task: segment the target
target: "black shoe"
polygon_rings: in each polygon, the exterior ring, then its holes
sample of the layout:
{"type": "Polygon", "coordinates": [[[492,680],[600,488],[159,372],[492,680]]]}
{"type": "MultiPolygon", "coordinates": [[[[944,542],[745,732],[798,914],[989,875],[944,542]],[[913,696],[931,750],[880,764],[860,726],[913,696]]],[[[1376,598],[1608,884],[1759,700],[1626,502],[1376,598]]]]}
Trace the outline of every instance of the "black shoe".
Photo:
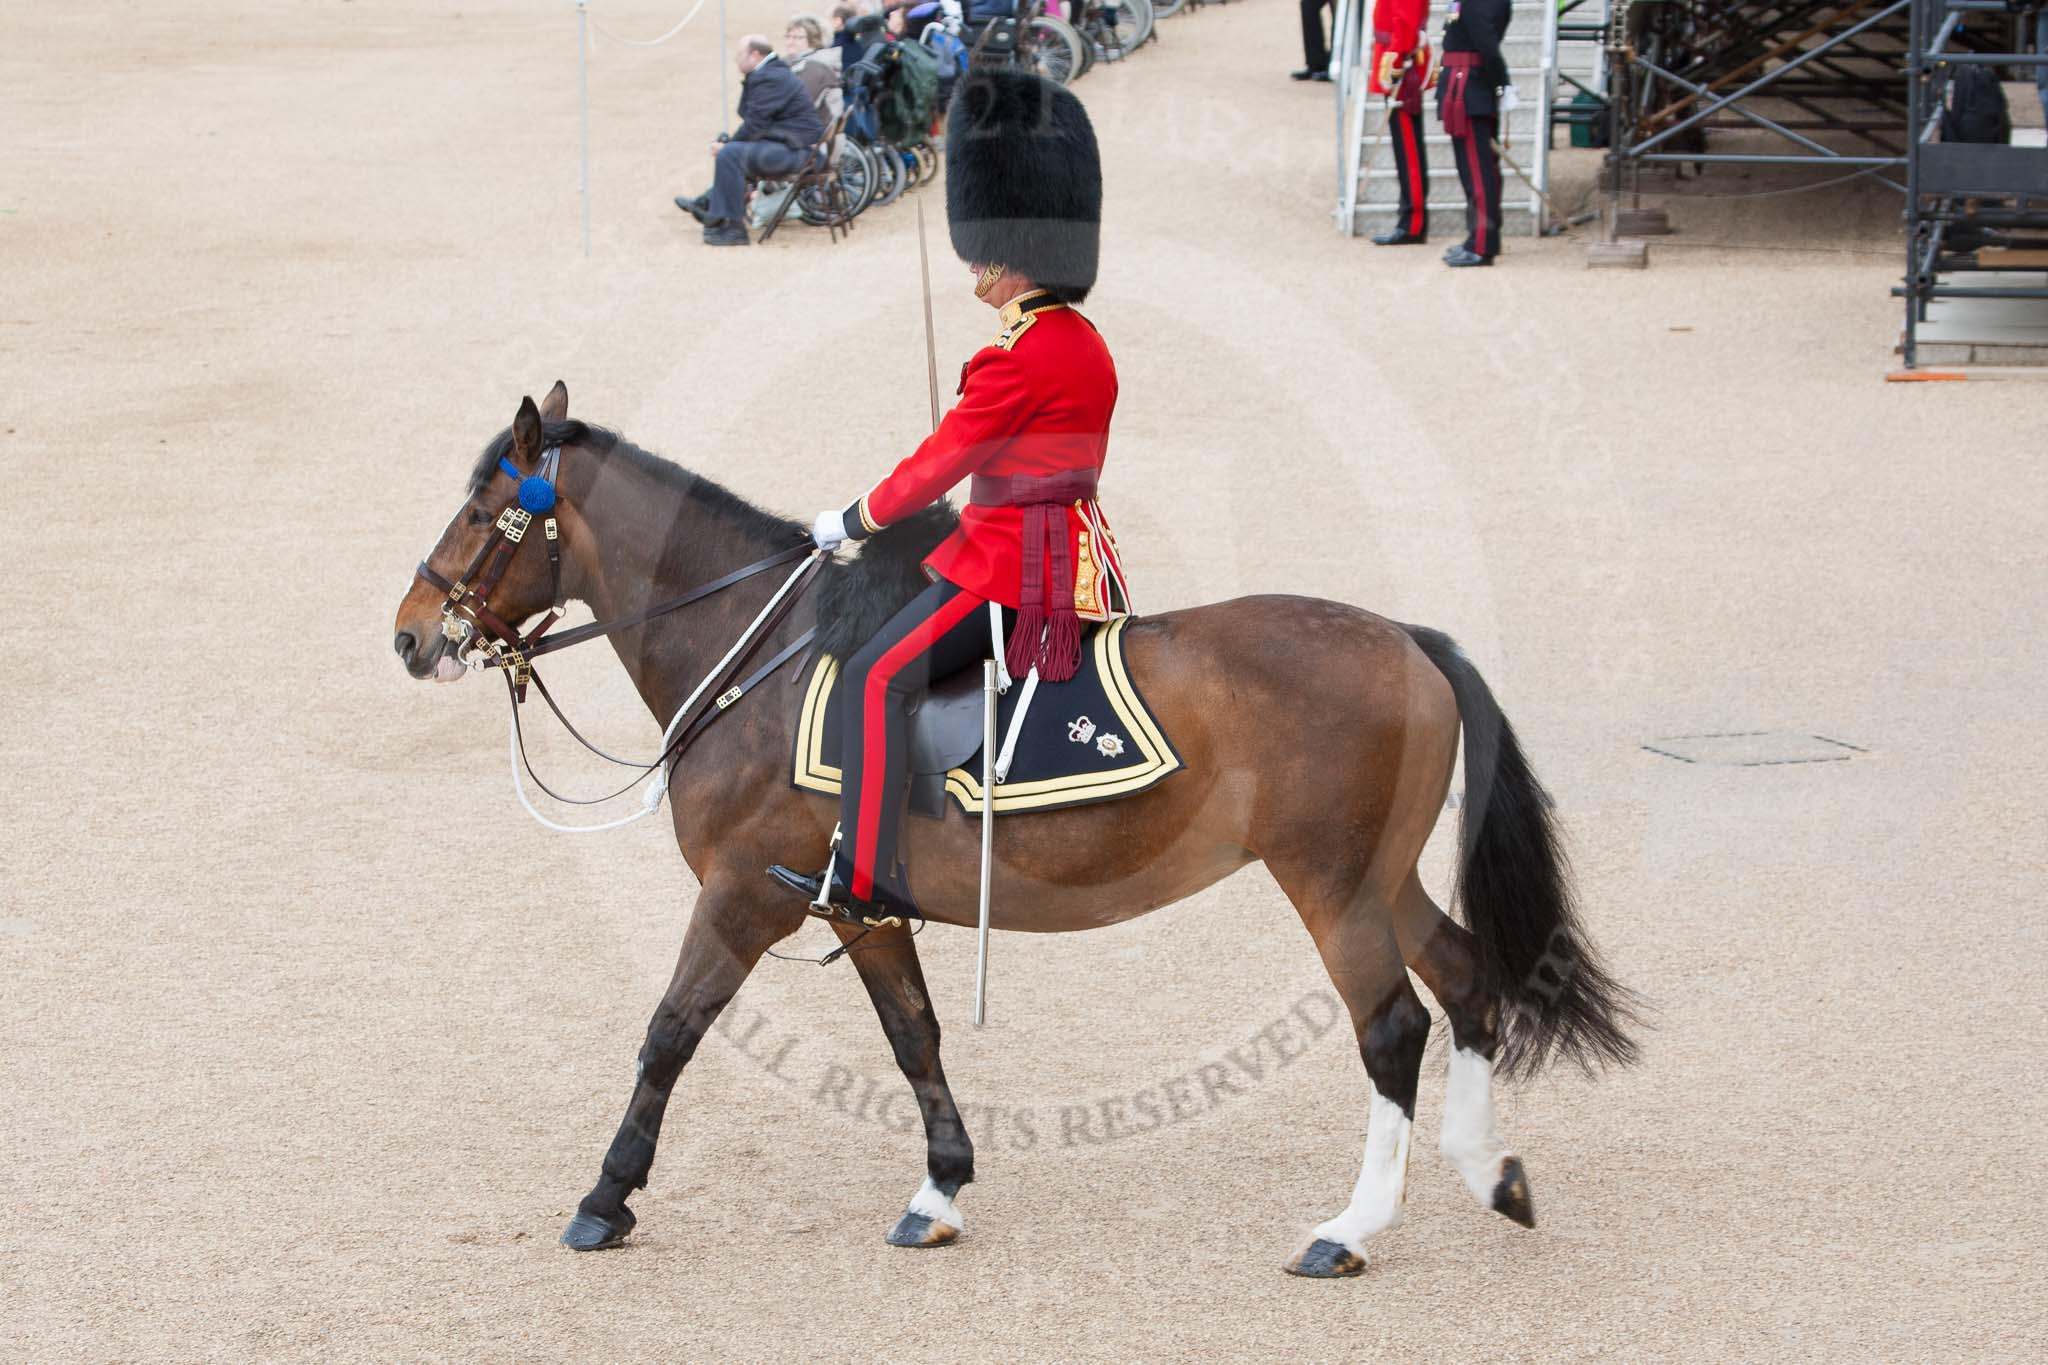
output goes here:
{"type": "Polygon", "coordinates": [[[1320,68],[1310,68],[1307,67],[1290,72],[1290,79],[1301,82],[1310,81],[1329,81],[1331,78],[1326,67],[1320,68]]]}
{"type": "Polygon", "coordinates": [[[706,245],[715,246],[748,246],[752,244],[751,237],[743,225],[720,220],[715,224],[707,224],[703,233],[703,239],[706,245]]]}
{"type": "MultiPolygon", "coordinates": [[[[922,920],[921,913],[905,894],[879,884],[875,885],[873,898],[862,900],[853,896],[835,858],[828,901],[839,918],[862,923],[894,916],[910,921],[922,920]]],[[[767,872],[779,884],[802,895],[814,904],[818,901],[823,875],[805,875],[783,865],[772,865],[767,872]]]]}
{"type": "Polygon", "coordinates": [[[1480,255],[1466,247],[1460,246],[1447,253],[1443,258],[1445,265],[1456,268],[1490,266],[1493,262],[1493,257],[1480,255]]]}
{"type": "Polygon", "coordinates": [[[1379,246],[1419,245],[1427,242],[1426,233],[1411,233],[1404,229],[1396,229],[1371,237],[1372,244],[1379,246]]]}
{"type": "Polygon", "coordinates": [[[677,207],[693,216],[700,224],[709,225],[709,193],[690,198],[678,195],[674,201],[677,207]]]}

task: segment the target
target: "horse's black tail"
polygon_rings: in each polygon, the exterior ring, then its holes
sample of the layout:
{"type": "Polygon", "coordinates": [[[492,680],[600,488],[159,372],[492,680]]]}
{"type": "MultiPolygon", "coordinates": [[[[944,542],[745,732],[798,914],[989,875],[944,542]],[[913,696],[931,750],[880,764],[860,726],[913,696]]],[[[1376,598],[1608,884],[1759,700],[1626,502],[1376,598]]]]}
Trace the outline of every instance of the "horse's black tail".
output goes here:
{"type": "Polygon", "coordinates": [[[1531,1074],[1557,1053],[1590,1071],[1603,1064],[1627,1065],[1638,1052],[1627,1030],[1639,1020],[1639,997],[1608,974],[1593,953],[1574,906],[1568,866],[1550,813],[1551,802],[1520,749],[1515,733],[1477,669],[1449,637],[1431,629],[1405,625],[1408,634],[1451,684],[1463,726],[1465,785],[1455,903],[1479,942],[1487,985],[1500,1006],[1500,1048],[1495,1065],[1504,1075],[1531,1074]]]}

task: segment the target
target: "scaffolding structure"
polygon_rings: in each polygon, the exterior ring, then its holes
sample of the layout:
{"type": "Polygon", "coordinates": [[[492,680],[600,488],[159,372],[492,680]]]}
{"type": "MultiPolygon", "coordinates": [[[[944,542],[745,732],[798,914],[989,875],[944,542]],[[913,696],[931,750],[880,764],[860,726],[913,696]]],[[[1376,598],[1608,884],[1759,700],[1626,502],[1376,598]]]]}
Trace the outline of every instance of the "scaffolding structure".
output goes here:
{"type": "Polygon", "coordinates": [[[1904,193],[1908,120],[1907,57],[1914,0],[1615,0],[1607,40],[1610,197],[1638,189],[1645,169],[1722,164],[1829,167],[1865,174],[1904,193]],[[1716,145],[1708,134],[1738,129],[1760,132],[1737,151],[1716,145]]]}
{"type": "Polygon", "coordinates": [[[1904,283],[1893,292],[1906,300],[1902,352],[1906,369],[1917,367],[1920,330],[1938,300],[2020,301],[2022,318],[2005,320],[2030,323],[2035,334],[2048,340],[2048,148],[1938,140],[1950,84],[1960,70],[1971,67],[2005,68],[2031,75],[2048,62],[2048,54],[2019,52],[2023,36],[2003,0],[1913,0],[1908,121],[1912,133],[1906,168],[1906,266],[1904,283]],[[1968,24],[1972,15],[1985,16],[1974,31],[1968,24]],[[1986,44],[2012,47],[2010,51],[1989,50],[1986,44]],[[1957,275],[1976,282],[1957,284],[1957,275]]]}
{"type": "MultiPolygon", "coordinates": [[[[1903,281],[1892,290],[1906,306],[1901,348],[1907,369],[1920,364],[1922,344],[1961,340],[1966,322],[1983,328],[1969,346],[2024,346],[2048,356],[2048,146],[1941,141],[1942,116],[1957,72],[1972,67],[2029,77],[2048,64],[2036,47],[2036,12],[2047,0],[1513,0],[1513,23],[1503,48],[1520,104],[1502,123],[1502,143],[1515,163],[1504,201],[1509,231],[1543,232],[1551,147],[1562,128],[1580,145],[1606,146],[1607,248],[1643,260],[1643,243],[1615,239],[1669,230],[1663,211],[1640,207],[1644,175],[1725,165],[1814,168],[1841,172],[1794,189],[1864,178],[1896,190],[1904,206],[1906,261],[1903,281]]],[[[1332,67],[1336,93],[1338,227],[1348,235],[1386,225],[1398,202],[1383,99],[1367,94],[1370,0],[1337,0],[1332,67]]],[[[1432,129],[1428,207],[1434,231],[1451,227],[1464,208],[1441,135],[1432,129]]],[[[1429,30],[1441,30],[1444,0],[1435,0],[1429,30]]]]}

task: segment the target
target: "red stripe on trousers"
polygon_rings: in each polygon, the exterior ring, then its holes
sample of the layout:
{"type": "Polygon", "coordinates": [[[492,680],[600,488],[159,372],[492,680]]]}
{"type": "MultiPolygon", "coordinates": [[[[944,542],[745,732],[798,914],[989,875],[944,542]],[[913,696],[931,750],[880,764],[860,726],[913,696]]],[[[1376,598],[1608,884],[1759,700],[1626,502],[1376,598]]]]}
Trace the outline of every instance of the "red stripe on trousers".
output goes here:
{"type": "Polygon", "coordinates": [[[1474,232],[1475,248],[1478,255],[1485,256],[1491,254],[1487,244],[1489,217],[1486,200],[1483,169],[1480,165],[1480,148],[1476,133],[1468,131],[1467,138],[1470,149],[1468,160],[1471,171],[1476,210],[1474,232]]]}
{"type": "Polygon", "coordinates": [[[1415,119],[1407,114],[1399,114],[1407,150],[1406,166],[1412,183],[1409,189],[1411,204],[1411,220],[1407,230],[1412,234],[1423,234],[1426,221],[1426,188],[1422,183],[1416,144],[1415,119]]]}
{"type": "Polygon", "coordinates": [[[960,592],[883,653],[865,680],[862,701],[863,747],[861,774],[862,785],[853,875],[848,885],[856,898],[871,899],[882,801],[888,773],[885,719],[886,695],[890,682],[905,666],[932,647],[938,639],[986,602],[970,593],[960,592]]]}

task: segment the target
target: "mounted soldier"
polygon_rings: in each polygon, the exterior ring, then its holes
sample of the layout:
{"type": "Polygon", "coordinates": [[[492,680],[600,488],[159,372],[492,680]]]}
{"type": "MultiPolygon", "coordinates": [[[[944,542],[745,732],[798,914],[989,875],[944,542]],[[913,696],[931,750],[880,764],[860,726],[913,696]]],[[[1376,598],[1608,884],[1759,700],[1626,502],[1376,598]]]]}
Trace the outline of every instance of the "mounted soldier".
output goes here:
{"type": "MultiPolygon", "coordinates": [[[[1533,1227],[1527,1172],[1495,1127],[1492,1083],[1553,1058],[1628,1062],[1634,996],[1602,968],[1579,919],[1549,800],[1484,677],[1447,636],[1328,600],[1260,595],[1130,619],[1112,543],[1093,500],[1117,387],[1103,342],[1074,310],[1096,278],[1101,176],[1092,132],[1074,97],[1027,76],[979,70],[955,94],[948,192],[953,241],[1004,329],[964,367],[958,406],[926,443],[864,496],[806,529],[569,413],[565,385],[530,399],[475,459],[465,499],[399,603],[392,644],[414,678],[461,678],[465,663],[500,670],[511,698],[514,780],[527,768],[517,703],[529,686],[555,711],[534,662],[577,643],[606,638],[659,720],[670,715],[659,753],[644,764],[592,751],[634,772],[643,817],[667,805],[678,848],[702,879],[669,985],[648,1026],[623,1118],[561,1241],[582,1252],[619,1245],[638,1224],[627,1199],[648,1183],[665,1114],[684,1068],[762,957],[818,913],[861,978],[925,1123],[924,1179],[886,1238],[895,1247],[938,1247],[962,1235],[958,1195],[975,1177],[975,1151],[941,1065],[938,1016],[919,959],[896,850],[906,768],[944,776],[940,800],[982,797],[981,825],[942,816],[914,831],[921,885],[934,923],[1044,933],[1102,929],[1180,900],[1258,860],[1299,913],[1349,1017],[1372,1090],[1361,1169],[1345,1209],[1316,1226],[1285,1269],[1318,1278],[1362,1273],[1371,1241],[1401,1221],[1421,1065],[1432,1024],[1409,973],[1441,1004],[1452,1034],[1441,1151],[1479,1205],[1533,1227]],[[931,747],[927,714],[906,746],[908,697],[928,679],[973,663],[997,633],[1024,684],[1005,693],[1014,723],[1039,680],[1067,679],[1025,725],[1013,767],[989,763],[999,705],[984,700],[978,794],[954,738],[931,747]],[[1454,886],[1466,926],[1454,925],[1423,887],[1418,863],[1447,798],[1462,747],[1465,777],[1454,886]],[[991,901],[988,874],[1002,801],[1029,817],[1000,821],[1001,863],[1030,893],[991,901]],[[845,835],[821,879],[795,875],[829,840],[828,776],[845,835]],[[970,473],[975,488],[965,516],[912,515],[970,473]],[[762,866],[811,896],[822,890],[849,910],[798,906],[758,875],[762,866]],[[809,689],[763,685],[815,644],[809,689]],[[827,568],[820,547],[873,536],[857,560],[827,568]],[[588,603],[591,623],[555,630],[570,602],[588,603]],[[1081,640],[1082,619],[1113,619],[1081,640]]],[[[943,686],[926,709],[952,716],[943,686]]]]}
{"type": "Polygon", "coordinates": [[[783,885],[850,910],[913,916],[919,914],[897,852],[908,778],[908,719],[912,703],[931,683],[983,659],[998,636],[1010,673],[1056,683],[1073,677],[1080,660],[1082,623],[1127,614],[1128,597],[1115,546],[1095,499],[1118,391],[1114,363],[1100,335],[1077,310],[1098,277],[1101,165],[1092,125],[1076,96],[1040,77],[991,67],[962,77],[949,114],[947,208],[953,249],[972,269],[976,296],[999,312],[1002,331],[963,365],[957,404],[924,442],[863,497],[817,516],[812,535],[822,549],[861,540],[924,509],[971,474],[971,497],[957,528],[923,562],[930,585],[845,662],[840,682],[841,824],[827,874],[808,876],[778,864],[769,871],[783,885]]]}

